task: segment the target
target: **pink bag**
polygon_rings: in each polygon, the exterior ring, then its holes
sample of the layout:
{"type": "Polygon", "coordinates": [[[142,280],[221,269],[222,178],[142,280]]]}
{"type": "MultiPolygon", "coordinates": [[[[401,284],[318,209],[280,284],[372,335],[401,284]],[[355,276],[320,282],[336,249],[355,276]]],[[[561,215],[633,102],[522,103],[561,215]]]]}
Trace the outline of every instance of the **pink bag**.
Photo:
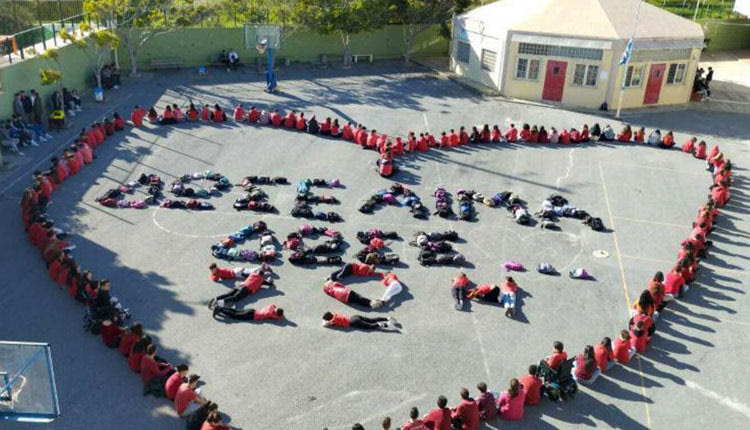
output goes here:
{"type": "Polygon", "coordinates": [[[525,270],[523,264],[519,262],[511,260],[507,260],[503,265],[506,270],[511,271],[523,271],[525,270]]]}
{"type": "Polygon", "coordinates": [[[314,228],[310,225],[305,223],[306,224],[301,224],[299,228],[299,231],[301,235],[306,236],[312,233],[313,229],[314,228]]]}

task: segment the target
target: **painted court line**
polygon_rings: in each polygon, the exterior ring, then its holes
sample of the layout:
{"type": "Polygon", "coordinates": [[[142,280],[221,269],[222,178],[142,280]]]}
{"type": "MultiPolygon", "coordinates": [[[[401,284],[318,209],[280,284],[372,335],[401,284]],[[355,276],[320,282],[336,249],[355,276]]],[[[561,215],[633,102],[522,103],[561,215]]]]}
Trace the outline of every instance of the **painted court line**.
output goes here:
{"type": "Polygon", "coordinates": [[[574,164],[573,155],[576,150],[576,148],[569,150],[569,162],[566,171],[564,175],[557,178],[555,184],[555,188],[559,189],[561,181],[568,178],[570,175],[574,164]]]}
{"type": "Polygon", "coordinates": [[[478,341],[486,374],[488,380],[492,380],[491,376],[483,340],[482,339],[478,326],[478,323],[474,311],[471,314],[473,324],[478,341]]]}
{"type": "Polygon", "coordinates": [[[700,394],[721,404],[745,416],[750,419],[750,407],[747,405],[740,402],[736,399],[725,396],[708,389],[690,380],[685,380],[685,385],[692,390],[696,391],[700,394]]]}
{"type": "Polygon", "coordinates": [[[430,129],[427,117],[425,112],[423,112],[423,117],[427,133],[428,132],[430,132],[430,129]]]}
{"type": "MultiPolygon", "coordinates": [[[[620,250],[613,216],[603,171],[602,164],[598,163],[602,188],[604,195],[607,210],[610,220],[610,225],[612,229],[613,238],[616,254],[621,276],[623,290],[626,302],[626,310],[629,310],[631,301],[630,301],[622,258],[620,250]]],[[[649,406],[645,400],[649,398],[648,397],[646,392],[640,356],[637,357],[638,365],[638,372],[640,377],[641,387],[641,391],[644,401],[643,402],[646,414],[646,419],[647,427],[651,428],[651,420],[649,406]]]]}

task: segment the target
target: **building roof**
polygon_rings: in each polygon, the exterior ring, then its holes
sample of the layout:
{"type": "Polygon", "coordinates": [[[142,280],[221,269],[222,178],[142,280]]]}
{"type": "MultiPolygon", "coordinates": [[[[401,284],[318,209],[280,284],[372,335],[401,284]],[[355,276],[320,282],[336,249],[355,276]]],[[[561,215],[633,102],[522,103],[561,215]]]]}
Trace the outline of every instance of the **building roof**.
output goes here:
{"type": "MultiPolygon", "coordinates": [[[[616,40],[628,40],[632,35],[636,12],[640,0],[502,0],[474,9],[457,17],[459,21],[465,22],[468,29],[477,31],[471,27],[481,27],[484,33],[491,35],[509,30],[549,35],[616,40]]],[[[702,42],[704,36],[701,25],[643,1],[636,31],[636,40],[675,39],[698,39],[702,42]]]]}

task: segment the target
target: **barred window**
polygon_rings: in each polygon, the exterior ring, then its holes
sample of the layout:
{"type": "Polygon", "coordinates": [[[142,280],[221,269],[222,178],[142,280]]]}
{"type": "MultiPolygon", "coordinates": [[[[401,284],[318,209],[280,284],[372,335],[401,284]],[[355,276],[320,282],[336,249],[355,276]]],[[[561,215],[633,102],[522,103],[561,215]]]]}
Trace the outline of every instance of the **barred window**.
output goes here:
{"type": "Polygon", "coordinates": [[[680,84],[684,83],[685,76],[686,64],[682,63],[675,63],[670,65],[667,78],[667,84],[680,84]]]}
{"type": "Polygon", "coordinates": [[[588,65],[587,70],[585,82],[585,86],[593,87],[596,86],[599,70],[599,66],[593,65],[588,65]]]}
{"type": "Polygon", "coordinates": [[[631,56],[630,62],[643,62],[664,61],[685,60],[690,59],[692,51],[689,47],[684,49],[673,49],[651,50],[634,50],[631,56]]]}
{"type": "Polygon", "coordinates": [[[633,88],[640,87],[642,79],[643,70],[643,66],[629,66],[626,73],[624,85],[627,88],[633,88]]]}
{"type": "Polygon", "coordinates": [[[496,57],[497,56],[496,52],[486,49],[482,49],[481,55],[481,59],[482,69],[492,71],[494,71],[495,67],[496,57]]]}
{"type": "Polygon", "coordinates": [[[592,60],[601,60],[603,56],[603,49],[581,48],[553,45],[547,45],[528,43],[520,43],[518,51],[519,54],[525,54],[543,56],[585,59],[592,60]]]}
{"type": "Polygon", "coordinates": [[[458,41],[457,43],[456,56],[459,61],[465,63],[469,63],[471,48],[470,44],[463,42],[458,41]]]}
{"type": "Polygon", "coordinates": [[[518,60],[516,72],[516,78],[520,79],[533,80],[538,80],[539,74],[540,61],[533,59],[519,58],[518,60]]]}
{"type": "Polygon", "coordinates": [[[584,86],[595,87],[597,82],[598,74],[599,70],[599,66],[593,65],[576,64],[573,76],[573,85],[580,86],[584,86]]]}
{"type": "Polygon", "coordinates": [[[525,79],[527,74],[528,68],[528,59],[520,58],[518,60],[516,74],[516,78],[523,79],[525,79]]]}

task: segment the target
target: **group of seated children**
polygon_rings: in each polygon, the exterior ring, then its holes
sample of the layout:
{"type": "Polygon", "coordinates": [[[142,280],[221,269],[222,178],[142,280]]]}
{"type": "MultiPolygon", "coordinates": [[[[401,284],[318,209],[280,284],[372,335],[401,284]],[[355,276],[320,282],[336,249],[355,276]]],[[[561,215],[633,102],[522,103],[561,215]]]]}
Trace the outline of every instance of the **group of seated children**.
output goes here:
{"type": "Polygon", "coordinates": [[[4,131],[0,129],[0,141],[12,151],[21,155],[25,155],[20,151],[19,146],[23,147],[28,146],[39,146],[38,142],[45,142],[53,137],[47,131],[43,124],[39,123],[31,123],[27,121],[21,116],[14,114],[11,119],[6,121],[4,125],[4,131]]]}
{"type": "Polygon", "coordinates": [[[71,254],[75,247],[65,240],[66,235],[45,213],[45,207],[50,202],[51,194],[68,178],[77,174],[84,166],[93,162],[94,156],[93,150],[116,130],[124,128],[124,121],[115,113],[113,120],[105,119],[104,123],[96,123],[88,130],[84,129],[70,148],[65,150],[61,157],[52,157],[50,168],[44,171],[34,171],[34,185],[25,191],[21,200],[22,218],[30,241],[40,252],[46,265],[49,276],[69,293],[71,297],[87,306],[87,311],[97,323],[92,331],[98,330],[105,345],[118,349],[128,360],[129,368],[140,374],[144,385],[144,392],[164,396],[174,401],[178,415],[188,417],[188,429],[201,430],[223,430],[228,428],[219,415],[217,404],[206,401],[200,394],[197,375],[187,376],[188,369],[187,365],[172,366],[157,355],[157,348],[150,336],[145,335],[141,323],[135,323],[125,330],[119,325],[131,315],[111,293],[111,284],[107,279],[96,280],[90,271],[82,269],[71,254]]]}
{"type": "Polygon", "coordinates": [[[165,397],[173,402],[177,415],[187,419],[187,429],[192,430],[224,430],[229,428],[223,421],[216,404],[207,400],[202,394],[198,385],[200,377],[195,374],[188,375],[189,369],[187,364],[172,365],[157,355],[157,347],[152,338],[144,333],[142,325],[136,322],[126,329],[119,327],[116,320],[112,318],[106,318],[102,324],[101,333],[104,344],[111,348],[116,348],[127,360],[128,367],[135,373],[139,373],[144,386],[144,394],[151,394],[158,397],[165,397]]]}

